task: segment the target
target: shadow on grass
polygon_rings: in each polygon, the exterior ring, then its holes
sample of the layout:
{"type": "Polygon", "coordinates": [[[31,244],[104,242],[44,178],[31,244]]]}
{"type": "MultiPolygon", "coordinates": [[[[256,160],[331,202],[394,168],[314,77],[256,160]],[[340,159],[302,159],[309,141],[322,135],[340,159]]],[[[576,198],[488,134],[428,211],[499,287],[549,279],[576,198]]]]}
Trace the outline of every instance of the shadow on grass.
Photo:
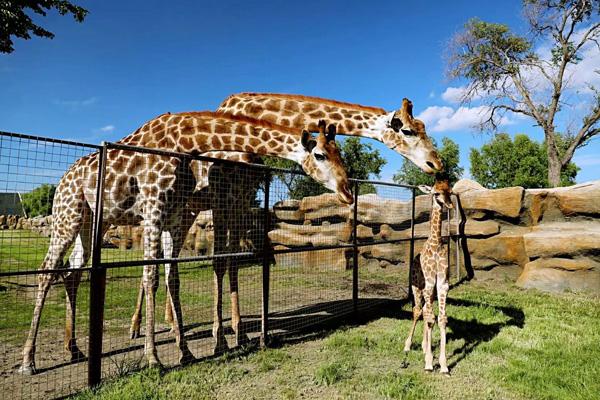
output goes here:
{"type": "MultiPolygon", "coordinates": [[[[317,303],[282,312],[274,312],[269,314],[269,347],[276,347],[325,337],[342,327],[348,327],[357,326],[382,317],[399,318],[407,318],[410,314],[400,310],[407,300],[371,299],[358,299],[356,314],[352,300],[340,300],[317,303]]],[[[185,337],[188,342],[192,342],[196,340],[212,340],[212,322],[191,323],[184,327],[185,337]]],[[[243,333],[248,334],[258,334],[261,330],[261,315],[243,315],[243,333]]],[[[144,348],[143,343],[137,343],[125,347],[103,352],[104,363],[110,357],[121,354],[138,351],[144,348]]],[[[249,354],[259,348],[259,338],[254,338],[241,348],[233,348],[229,350],[236,356],[249,354]]],[[[61,363],[36,370],[39,374],[87,361],[87,357],[82,357],[75,360],[61,363]]],[[[174,337],[157,340],[155,345],[159,346],[176,343],[174,337]]],[[[192,363],[213,359],[224,354],[217,354],[196,358],[192,363]]],[[[230,336],[234,333],[231,327],[226,327],[225,334],[230,336]]],[[[168,333],[168,329],[156,330],[156,335],[168,333]]],[[[165,368],[165,371],[180,367],[176,366],[171,368],[165,368]]],[[[224,319],[225,323],[230,319],[224,319]]]]}
{"type": "MultiPolygon", "coordinates": [[[[412,313],[401,309],[409,300],[371,299],[359,299],[355,313],[352,300],[341,300],[318,303],[283,312],[277,312],[269,314],[269,337],[268,346],[274,348],[301,342],[324,338],[342,327],[355,327],[381,318],[412,319],[412,313]]],[[[525,316],[521,309],[511,307],[491,306],[487,304],[461,299],[448,299],[450,305],[465,307],[477,307],[482,306],[491,307],[507,316],[507,320],[499,323],[484,324],[474,319],[466,321],[449,316],[448,325],[452,330],[448,335],[448,341],[464,339],[464,344],[448,355],[450,368],[454,367],[479,345],[496,337],[502,329],[508,326],[523,327],[525,316]]],[[[190,324],[185,326],[186,340],[190,342],[197,340],[212,340],[212,322],[190,324]]],[[[261,322],[260,315],[243,315],[243,333],[257,335],[261,330],[261,322]]],[[[234,358],[255,352],[259,347],[259,338],[254,338],[241,348],[229,349],[234,358]]],[[[103,353],[105,360],[109,357],[140,350],[145,346],[141,343],[103,353]]],[[[37,371],[40,373],[56,369],[87,360],[87,357],[73,361],[59,364],[37,371]]],[[[175,343],[175,339],[171,337],[155,341],[157,346],[175,343]]],[[[198,357],[192,363],[213,359],[223,354],[198,357]]],[[[233,332],[229,326],[225,333],[230,336],[233,332]]],[[[156,333],[167,333],[166,329],[156,333]]],[[[171,370],[179,366],[164,369],[171,370]]]]}
{"type": "Polygon", "coordinates": [[[523,328],[525,320],[525,316],[522,310],[516,307],[502,306],[493,306],[483,303],[460,299],[448,299],[448,304],[463,307],[476,307],[483,306],[490,307],[503,314],[507,317],[506,321],[487,324],[479,322],[474,318],[467,320],[461,320],[449,316],[448,321],[448,326],[451,330],[447,337],[448,341],[457,340],[464,340],[464,344],[447,355],[450,361],[448,367],[452,368],[474,351],[480,344],[491,341],[506,327],[513,326],[523,328]]]}

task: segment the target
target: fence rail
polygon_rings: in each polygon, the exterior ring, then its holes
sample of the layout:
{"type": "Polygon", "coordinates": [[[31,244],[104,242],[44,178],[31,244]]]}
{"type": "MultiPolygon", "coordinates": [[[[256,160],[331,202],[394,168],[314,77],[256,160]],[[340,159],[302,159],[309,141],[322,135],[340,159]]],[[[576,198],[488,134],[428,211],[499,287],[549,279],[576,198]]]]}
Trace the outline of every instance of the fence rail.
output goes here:
{"type": "MultiPolygon", "coordinates": [[[[69,256],[69,270],[58,264],[56,268],[38,269],[52,244],[47,235],[60,224],[58,217],[15,216],[22,223],[0,231],[0,398],[44,398],[65,396],[143,366],[144,337],[142,303],[150,297],[140,295],[142,270],[162,266],[170,271],[171,296],[181,298],[181,313],[172,308],[167,291],[159,287],[155,294],[157,355],[166,366],[178,365],[179,350],[170,329],[182,318],[183,336],[196,360],[224,350],[213,340],[213,332],[223,329],[221,337],[232,346],[252,341],[267,347],[271,336],[285,336],[342,316],[354,315],[391,299],[405,299],[410,290],[409,279],[413,258],[424,238],[416,233],[417,223],[427,221],[427,210],[417,203],[416,188],[410,185],[351,179],[355,203],[348,209],[327,201],[326,197],[310,198],[320,204],[290,199],[286,180],[302,178],[303,172],[112,143],[99,146],[0,131],[0,192],[25,194],[26,200],[44,184],[55,185],[80,157],[96,157],[95,184],[76,179],[74,185],[88,185],[85,195],[92,209],[91,216],[82,211],[81,229],[69,256]],[[138,240],[145,222],[134,221],[126,211],[116,218],[115,209],[137,206],[119,203],[122,199],[104,183],[119,179],[107,157],[111,151],[125,152],[131,161],[137,157],[144,162],[172,162],[191,167],[178,172],[178,181],[191,195],[166,200],[173,220],[163,226],[162,253],[155,257],[143,253],[146,245],[138,240]],[[37,371],[31,376],[18,374],[36,297],[45,277],[53,277],[34,347],[37,371]],[[213,168],[203,185],[192,171],[197,162],[212,162],[213,168]],[[85,266],[86,240],[92,240],[90,267],[85,266]],[[228,295],[214,296],[225,289],[222,272],[228,270],[228,295]],[[240,208],[238,200],[251,189],[251,198],[240,208]],[[71,352],[61,352],[61,330],[66,328],[64,347],[71,352]],[[52,287],[63,278],[65,293],[52,287]],[[361,195],[366,188],[376,193],[361,195]]],[[[449,253],[458,266],[459,250],[452,256],[450,245],[460,237],[447,231],[449,253]]],[[[141,185],[127,183],[139,191],[141,185]]]]}

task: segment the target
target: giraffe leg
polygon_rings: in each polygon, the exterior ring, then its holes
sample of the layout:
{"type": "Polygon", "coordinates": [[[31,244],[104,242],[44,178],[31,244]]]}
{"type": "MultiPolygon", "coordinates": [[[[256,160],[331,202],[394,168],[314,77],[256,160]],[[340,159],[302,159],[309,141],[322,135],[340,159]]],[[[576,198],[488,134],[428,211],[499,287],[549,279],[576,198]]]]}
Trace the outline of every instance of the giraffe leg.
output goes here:
{"type": "MultiPolygon", "coordinates": [[[[146,304],[146,323],[145,346],[145,355],[150,366],[160,365],[155,344],[155,296],[158,286],[158,269],[156,265],[144,265],[143,280],[146,304]]],[[[161,219],[162,213],[157,211],[155,207],[149,207],[144,213],[144,259],[149,260],[153,260],[157,258],[159,251],[160,236],[162,228],[161,219]]]]}
{"type": "MultiPolygon", "coordinates": [[[[66,350],[70,352],[72,361],[82,360],[85,357],[76,344],[76,331],[75,327],[76,321],[76,301],[78,288],[81,280],[81,268],[85,267],[89,259],[91,247],[92,233],[91,227],[92,223],[91,215],[91,211],[87,205],[84,205],[82,216],[82,228],[75,240],[74,248],[69,258],[69,273],[65,274],[63,278],[66,292],[66,314],[65,337],[64,345],[66,350]]],[[[104,234],[107,228],[103,228],[104,234]]]]}
{"type": "Polygon", "coordinates": [[[140,281],[140,283],[136,303],[135,309],[131,319],[130,332],[130,339],[135,339],[140,337],[141,333],[141,328],[142,310],[144,295],[144,283],[143,278],[140,281]]]}
{"type": "MultiPolygon", "coordinates": [[[[22,363],[18,370],[20,374],[29,375],[35,373],[35,354],[37,337],[42,310],[49,290],[51,285],[59,276],[55,273],[42,273],[38,275],[38,286],[35,305],[31,324],[27,339],[22,351],[23,358],[22,363]]],[[[73,242],[80,228],[79,220],[73,221],[72,218],[65,217],[63,222],[65,223],[68,229],[60,234],[53,229],[49,247],[40,270],[50,269],[50,270],[62,268],[62,260],[67,250],[73,242]]],[[[54,220],[59,220],[59,213],[54,220]]]]}
{"type": "Polygon", "coordinates": [[[85,355],[81,352],[76,343],[75,323],[76,317],[76,297],[81,278],[81,271],[73,271],[64,276],[64,282],[66,294],[66,320],[64,346],[66,351],[68,351],[71,355],[71,361],[76,361],[84,359],[85,355]]]}
{"type": "MultiPolygon", "coordinates": [[[[180,280],[178,272],[178,264],[174,262],[170,264],[165,264],[165,272],[167,284],[167,307],[173,311],[171,315],[173,320],[172,329],[176,339],[176,343],[181,352],[180,359],[180,363],[184,364],[190,362],[195,359],[188,347],[184,336],[182,310],[180,300],[180,280]]],[[[183,241],[182,233],[179,228],[171,228],[170,233],[172,236],[172,250],[176,256],[181,249],[183,241]]]]}
{"type": "Polygon", "coordinates": [[[425,301],[425,305],[423,311],[424,324],[423,343],[423,348],[425,355],[425,371],[433,371],[433,355],[431,345],[432,347],[432,331],[435,321],[433,310],[433,300],[434,280],[426,279],[425,288],[423,292],[425,301]]]}
{"type": "Polygon", "coordinates": [[[31,375],[36,372],[35,363],[35,359],[36,341],[42,309],[51,284],[57,277],[52,274],[42,274],[38,276],[38,287],[35,306],[32,320],[28,337],[25,344],[22,352],[23,360],[18,370],[18,372],[24,375],[31,375]]]}
{"type": "Polygon", "coordinates": [[[232,327],[235,336],[236,346],[241,346],[248,343],[249,339],[246,333],[244,333],[240,312],[238,290],[238,267],[233,261],[229,266],[228,273],[229,273],[232,316],[232,327]]]}
{"type": "Polygon", "coordinates": [[[222,314],[222,303],[223,283],[223,279],[225,272],[225,266],[221,259],[214,260],[214,286],[213,290],[214,302],[214,311],[213,334],[215,341],[214,354],[219,354],[225,352],[228,348],[224,333],[222,314]]]}
{"type": "Polygon", "coordinates": [[[415,304],[413,308],[413,316],[412,325],[410,329],[409,334],[405,342],[404,351],[409,353],[411,346],[414,333],[418,321],[422,314],[422,310],[421,306],[422,302],[422,291],[417,286],[413,285],[412,288],[415,304]]]}
{"type": "MultiPolygon", "coordinates": [[[[168,272],[170,271],[171,265],[170,263],[165,263],[165,284],[167,288],[167,292],[165,302],[165,308],[164,319],[171,327],[170,333],[174,333],[175,329],[173,315],[173,304],[171,296],[169,291],[168,280],[168,272]]],[[[177,256],[177,253],[174,253],[174,246],[172,234],[171,230],[163,230],[161,237],[163,256],[165,258],[173,258],[174,254],[177,256]]]]}
{"type": "Polygon", "coordinates": [[[439,273],[437,282],[438,304],[439,309],[438,322],[440,333],[440,353],[439,358],[440,368],[440,372],[445,374],[449,373],[446,356],[446,328],[447,324],[446,307],[446,302],[449,286],[446,273],[439,273]]]}

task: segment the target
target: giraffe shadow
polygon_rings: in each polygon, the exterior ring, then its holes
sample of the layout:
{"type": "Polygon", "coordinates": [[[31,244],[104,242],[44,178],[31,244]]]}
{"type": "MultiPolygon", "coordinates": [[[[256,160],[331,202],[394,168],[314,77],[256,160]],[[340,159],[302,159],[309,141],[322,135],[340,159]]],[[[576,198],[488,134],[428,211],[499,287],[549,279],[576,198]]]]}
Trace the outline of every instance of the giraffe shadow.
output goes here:
{"type": "MultiPolygon", "coordinates": [[[[383,317],[398,318],[402,317],[407,318],[410,314],[401,310],[407,300],[375,299],[359,299],[357,303],[357,312],[353,313],[354,307],[352,300],[339,300],[316,303],[284,311],[269,313],[269,347],[277,348],[282,346],[326,337],[341,327],[349,327],[361,325],[383,317]]],[[[259,349],[260,345],[258,335],[261,331],[261,316],[256,314],[243,314],[242,318],[243,322],[243,333],[254,337],[241,347],[232,347],[228,351],[240,355],[249,354],[259,349]]],[[[184,325],[184,334],[187,341],[212,340],[212,321],[204,321],[191,323],[184,325]]],[[[104,362],[111,357],[143,350],[144,346],[143,342],[139,341],[123,347],[117,348],[103,352],[104,362]]],[[[87,362],[87,357],[81,357],[75,360],[68,361],[37,369],[37,374],[48,372],[79,363],[87,362]]],[[[156,340],[156,346],[162,346],[175,344],[175,338],[170,335],[156,340]]],[[[210,360],[223,354],[200,355],[192,363],[210,360]]],[[[165,335],[170,329],[156,329],[156,335],[165,335]]],[[[230,326],[225,326],[225,335],[230,335],[234,333],[230,326]]],[[[167,371],[180,366],[163,368],[167,371]]],[[[225,323],[231,319],[223,319],[225,323]]],[[[138,339],[144,338],[143,333],[138,339]]]]}
{"type": "Polygon", "coordinates": [[[448,367],[451,369],[475,350],[478,346],[495,338],[504,328],[512,326],[522,329],[525,321],[525,316],[522,310],[516,307],[508,306],[491,306],[488,304],[467,300],[459,299],[447,299],[450,305],[462,307],[477,307],[481,306],[490,307],[504,315],[506,318],[503,322],[483,323],[474,318],[467,320],[455,318],[450,315],[448,317],[448,326],[451,331],[447,336],[448,342],[461,340],[464,344],[454,349],[451,353],[447,355],[449,360],[448,367]]]}

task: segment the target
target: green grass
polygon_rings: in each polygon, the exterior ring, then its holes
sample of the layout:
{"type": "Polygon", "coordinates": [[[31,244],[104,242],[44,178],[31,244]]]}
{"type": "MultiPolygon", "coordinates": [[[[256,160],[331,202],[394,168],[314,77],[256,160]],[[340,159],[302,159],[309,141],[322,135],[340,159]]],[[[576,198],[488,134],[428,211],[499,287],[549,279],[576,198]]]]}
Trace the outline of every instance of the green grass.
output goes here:
{"type": "MultiPolygon", "coordinates": [[[[296,399],[304,398],[395,399],[592,399],[600,392],[600,298],[588,298],[572,293],[553,295],[519,289],[507,282],[473,282],[451,289],[449,301],[448,356],[452,376],[425,373],[422,368],[424,362],[420,347],[422,324],[418,326],[411,351],[406,357],[402,349],[410,323],[410,306],[396,306],[368,313],[369,321],[357,326],[343,326],[308,340],[278,348],[252,352],[239,351],[185,368],[165,372],[153,369],[136,372],[139,360],[125,360],[114,375],[127,375],[104,385],[95,392],[83,392],[77,398],[122,399],[189,399],[237,398],[296,399]]],[[[282,309],[298,305],[349,297],[350,272],[273,266],[271,308],[282,309]]],[[[0,341],[20,346],[30,323],[36,279],[29,277],[0,278],[0,341]]],[[[141,273],[140,267],[109,270],[107,286],[106,327],[107,336],[126,337],[141,273]]],[[[209,267],[199,268],[197,264],[180,265],[182,287],[181,294],[185,320],[212,322],[212,271],[209,267]]],[[[29,232],[0,231],[0,271],[36,269],[44,256],[49,241],[29,232]]],[[[243,268],[240,272],[242,308],[245,314],[257,314],[260,309],[261,268],[243,268]]],[[[64,289],[59,285],[52,289],[43,314],[42,329],[60,336],[64,321],[64,289]]],[[[361,288],[369,282],[397,286],[404,281],[394,269],[360,271],[361,288]]],[[[78,323],[80,327],[87,322],[89,286],[84,280],[80,288],[78,306],[78,323]]],[[[105,249],[102,254],[107,259],[140,259],[140,252],[105,249]]],[[[162,321],[164,289],[160,289],[157,298],[158,321],[162,321]]],[[[229,309],[229,296],[224,296],[224,310],[229,309]]],[[[434,332],[434,352],[438,344],[437,328],[434,332]]]]}
{"type": "MultiPolygon", "coordinates": [[[[412,350],[406,358],[402,349],[410,322],[409,308],[384,310],[374,314],[371,321],[363,325],[342,327],[325,333],[323,337],[277,348],[247,353],[239,352],[170,372],[146,370],[104,385],[96,393],[85,392],[77,398],[112,399],[206,399],[211,398],[319,399],[323,398],[382,399],[593,399],[600,393],[600,328],[600,298],[583,298],[575,294],[552,295],[522,290],[505,283],[488,283],[475,281],[450,290],[448,351],[451,377],[423,371],[423,356],[419,348],[422,324],[418,326],[412,350]]],[[[438,345],[437,327],[434,333],[434,353],[438,345]]]]}

